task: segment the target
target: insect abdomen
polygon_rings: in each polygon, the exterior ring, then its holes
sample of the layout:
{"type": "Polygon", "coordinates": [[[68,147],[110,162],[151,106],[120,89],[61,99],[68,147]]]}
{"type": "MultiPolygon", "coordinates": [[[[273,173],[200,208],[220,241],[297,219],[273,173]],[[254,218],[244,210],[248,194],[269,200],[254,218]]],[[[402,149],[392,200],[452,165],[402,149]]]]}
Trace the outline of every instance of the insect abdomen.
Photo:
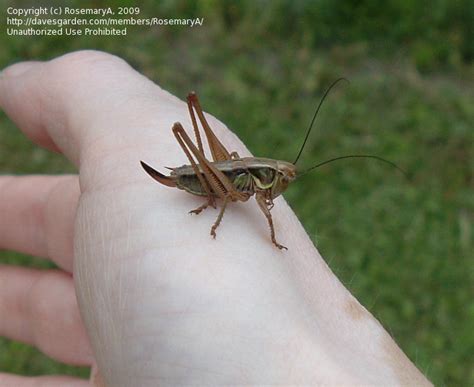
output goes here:
{"type": "Polygon", "coordinates": [[[206,196],[207,194],[203,188],[198,178],[195,174],[193,175],[183,175],[177,176],[174,178],[177,188],[184,190],[192,194],[202,196],[206,196]]]}
{"type": "MultiPolygon", "coordinates": [[[[176,168],[171,175],[177,187],[178,188],[186,191],[192,194],[200,196],[208,196],[205,190],[202,186],[199,179],[195,173],[189,173],[189,170],[184,170],[185,167],[181,167],[184,169],[176,168]]],[[[253,182],[250,172],[239,170],[231,170],[229,171],[221,171],[229,180],[239,192],[243,192],[253,194],[253,182]]],[[[217,196],[210,186],[212,193],[217,196]]]]}

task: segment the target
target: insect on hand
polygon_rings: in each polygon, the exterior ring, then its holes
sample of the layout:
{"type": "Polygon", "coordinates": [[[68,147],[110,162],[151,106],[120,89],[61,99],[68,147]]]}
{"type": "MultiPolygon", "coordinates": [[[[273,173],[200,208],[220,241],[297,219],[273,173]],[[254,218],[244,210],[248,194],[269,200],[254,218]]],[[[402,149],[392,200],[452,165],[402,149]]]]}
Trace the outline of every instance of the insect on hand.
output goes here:
{"type": "MultiPolygon", "coordinates": [[[[141,165],[152,178],[164,185],[184,190],[194,195],[206,197],[207,201],[203,205],[189,212],[197,215],[209,206],[216,208],[216,199],[221,199],[223,203],[215,223],[211,226],[210,234],[215,238],[217,229],[223,217],[226,208],[229,202],[246,201],[254,194],[259,207],[267,219],[273,244],[280,249],[288,249],[276,241],[272,216],[270,211],[274,205],[273,200],[285,191],[290,183],[297,177],[296,163],[301,154],[323,101],[333,86],[345,78],[340,78],[333,83],[324,94],[318,106],[308,129],[302,146],[294,162],[289,162],[265,158],[241,157],[235,152],[229,153],[210,128],[201,108],[197,95],[192,91],[186,99],[195,134],[197,147],[192,141],[180,123],[176,122],[172,127],[172,131],[191,164],[172,168],[169,176],[164,175],[142,161],[141,165]],[[208,160],[205,155],[197,122],[196,114],[201,124],[208,142],[212,157],[212,161],[208,160]]],[[[374,158],[387,163],[400,170],[396,165],[389,161],[373,155],[346,155],[327,160],[310,168],[302,173],[298,173],[298,177],[327,163],[345,158],[364,157],[374,158]]]]}

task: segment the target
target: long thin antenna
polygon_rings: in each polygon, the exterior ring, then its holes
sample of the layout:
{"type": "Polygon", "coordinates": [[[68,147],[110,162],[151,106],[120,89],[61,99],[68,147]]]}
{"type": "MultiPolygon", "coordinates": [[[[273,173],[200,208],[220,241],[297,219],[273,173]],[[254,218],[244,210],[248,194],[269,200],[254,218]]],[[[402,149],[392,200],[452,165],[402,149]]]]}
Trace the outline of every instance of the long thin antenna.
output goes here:
{"type": "Polygon", "coordinates": [[[349,83],[350,83],[347,79],[342,77],[333,82],[329,88],[326,91],[320,101],[307,131],[305,138],[298,154],[293,164],[296,165],[296,164],[300,157],[305,146],[316,118],[321,107],[326,97],[333,87],[339,82],[343,80],[349,83]]]}
{"type": "Polygon", "coordinates": [[[330,159],[322,162],[306,170],[299,174],[298,173],[298,177],[299,177],[309,172],[326,164],[339,160],[350,158],[371,158],[376,159],[382,162],[386,163],[400,171],[406,178],[408,178],[408,174],[394,163],[378,156],[372,155],[348,155],[344,156],[341,156],[330,159]]]}

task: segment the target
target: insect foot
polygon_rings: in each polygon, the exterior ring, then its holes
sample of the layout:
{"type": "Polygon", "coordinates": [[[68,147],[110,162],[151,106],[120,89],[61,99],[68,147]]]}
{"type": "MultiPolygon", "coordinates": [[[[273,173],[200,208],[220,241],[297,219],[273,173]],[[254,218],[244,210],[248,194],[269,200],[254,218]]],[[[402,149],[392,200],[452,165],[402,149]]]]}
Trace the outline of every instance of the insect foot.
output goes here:
{"type": "Polygon", "coordinates": [[[275,241],[273,241],[273,242],[277,248],[279,248],[281,250],[288,250],[288,248],[287,247],[280,244],[275,241]]]}
{"type": "Polygon", "coordinates": [[[189,211],[189,214],[194,214],[198,215],[199,214],[205,209],[208,207],[209,203],[206,203],[197,208],[189,211]]]}
{"type": "Polygon", "coordinates": [[[215,239],[216,238],[216,234],[215,230],[217,228],[213,226],[210,231],[210,235],[215,239]]]}

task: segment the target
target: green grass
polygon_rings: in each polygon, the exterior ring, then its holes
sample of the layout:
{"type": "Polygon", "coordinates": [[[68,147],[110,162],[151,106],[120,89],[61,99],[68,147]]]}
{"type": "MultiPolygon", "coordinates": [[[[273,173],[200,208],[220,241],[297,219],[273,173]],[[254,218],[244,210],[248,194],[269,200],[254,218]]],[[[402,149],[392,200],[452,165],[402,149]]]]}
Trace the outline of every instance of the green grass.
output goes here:
{"type": "MultiPolygon", "coordinates": [[[[381,321],[410,358],[437,385],[474,385],[472,365],[474,354],[474,223],[474,85],[473,46],[468,34],[474,23],[472,0],[456,3],[437,1],[428,12],[420,4],[411,8],[406,1],[391,1],[385,9],[368,0],[355,7],[351,2],[262,2],[256,7],[247,0],[232,6],[219,1],[163,2],[159,9],[144,1],[143,15],[164,17],[193,16],[205,17],[204,28],[130,28],[128,38],[0,38],[0,66],[24,59],[46,59],[80,48],[97,48],[122,56],[139,70],[182,98],[191,89],[198,91],[205,109],[229,125],[256,155],[293,161],[320,96],[330,83],[343,75],[351,81],[350,85],[338,84],[326,101],[300,162],[303,168],[334,156],[356,153],[372,153],[394,161],[409,172],[409,179],[373,160],[348,160],[325,166],[294,183],[285,196],[333,270],[359,300],[381,321]]],[[[36,148],[2,115],[0,119],[0,171],[7,173],[55,173],[73,170],[61,157],[36,148]]],[[[71,367],[62,368],[29,347],[3,339],[0,343],[0,370],[24,374],[75,373],[71,367]]],[[[3,251],[0,262],[32,264],[36,261],[3,251]]]]}

